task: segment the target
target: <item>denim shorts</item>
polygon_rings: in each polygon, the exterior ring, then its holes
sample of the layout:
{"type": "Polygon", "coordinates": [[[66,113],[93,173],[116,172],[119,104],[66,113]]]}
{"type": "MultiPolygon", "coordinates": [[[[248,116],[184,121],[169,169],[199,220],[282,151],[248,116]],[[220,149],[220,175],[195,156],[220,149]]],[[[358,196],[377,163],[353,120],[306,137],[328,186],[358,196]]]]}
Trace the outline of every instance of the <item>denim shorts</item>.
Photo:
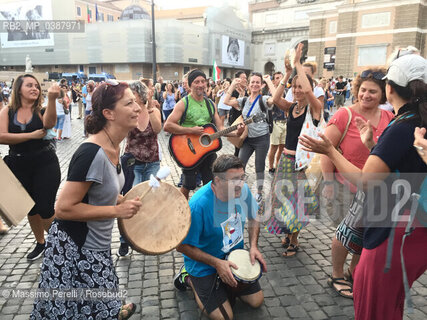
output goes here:
{"type": "Polygon", "coordinates": [[[64,129],[63,128],[65,118],[65,114],[61,114],[63,115],[57,115],[57,122],[54,128],[60,130],[64,129]]]}

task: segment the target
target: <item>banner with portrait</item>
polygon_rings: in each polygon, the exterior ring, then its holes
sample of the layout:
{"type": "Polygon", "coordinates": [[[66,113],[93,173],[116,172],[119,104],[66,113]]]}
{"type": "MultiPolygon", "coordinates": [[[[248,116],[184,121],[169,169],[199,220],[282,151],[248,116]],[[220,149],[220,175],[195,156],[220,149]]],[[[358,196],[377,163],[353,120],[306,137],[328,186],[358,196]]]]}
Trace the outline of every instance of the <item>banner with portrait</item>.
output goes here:
{"type": "Polygon", "coordinates": [[[222,64],[225,64],[239,66],[243,66],[244,64],[245,46],[245,42],[236,38],[231,37],[224,35],[222,37],[222,64]]]}
{"type": "Polygon", "coordinates": [[[1,5],[0,12],[0,38],[1,48],[16,48],[23,47],[46,46],[53,46],[54,44],[53,34],[37,28],[37,21],[52,20],[52,5],[51,0],[40,0],[36,1],[16,1],[4,3],[1,5]]]}

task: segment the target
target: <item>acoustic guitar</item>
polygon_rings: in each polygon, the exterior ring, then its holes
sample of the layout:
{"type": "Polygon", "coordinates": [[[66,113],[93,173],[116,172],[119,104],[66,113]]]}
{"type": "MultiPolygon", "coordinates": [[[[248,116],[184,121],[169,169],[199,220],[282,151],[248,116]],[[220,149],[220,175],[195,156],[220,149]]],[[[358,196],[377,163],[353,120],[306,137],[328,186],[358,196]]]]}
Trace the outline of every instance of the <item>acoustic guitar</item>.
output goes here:
{"type": "MultiPolygon", "coordinates": [[[[220,137],[225,135],[237,129],[238,124],[235,125],[221,131],[217,131],[216,126],[210,123],[203,126],[205,132],[201,135],[188,134],[176,135],[171,135],[169,142],[169,150],[171,155],[179,166],[186,169],[193,169],[210,154],[221,149],[222,145],[220,137]]],[[[246,125],[254,122],[255,123],[264,121],[266,117],[263,113],[258,113],[243,122],[246,125]]]]}

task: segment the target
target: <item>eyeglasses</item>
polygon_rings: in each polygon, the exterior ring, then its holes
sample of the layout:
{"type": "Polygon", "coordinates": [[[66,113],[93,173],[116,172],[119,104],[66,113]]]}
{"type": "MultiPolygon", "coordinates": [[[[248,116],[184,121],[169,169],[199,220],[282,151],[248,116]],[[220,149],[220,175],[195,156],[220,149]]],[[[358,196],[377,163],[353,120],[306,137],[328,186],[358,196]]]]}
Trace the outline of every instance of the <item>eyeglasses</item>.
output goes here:
{"type": "Polygon", "coordinates": [[[370,70],[366,70],[361,73],[360,77],[363,79],[369,78],[373,78],[377,80],[382,80],[385,76],[386,75],[381,72],[373,71],[369,69],[370,70]]]}
{"type": "Polygon", "coordinates": [[[244,175],[238,177],[234,177],[230,179],[227,179],[223,177],[219,176],[220,179],[234,184],[238,184],[246,181],[248,177],[246,174],[242,174],[244,175]]]}

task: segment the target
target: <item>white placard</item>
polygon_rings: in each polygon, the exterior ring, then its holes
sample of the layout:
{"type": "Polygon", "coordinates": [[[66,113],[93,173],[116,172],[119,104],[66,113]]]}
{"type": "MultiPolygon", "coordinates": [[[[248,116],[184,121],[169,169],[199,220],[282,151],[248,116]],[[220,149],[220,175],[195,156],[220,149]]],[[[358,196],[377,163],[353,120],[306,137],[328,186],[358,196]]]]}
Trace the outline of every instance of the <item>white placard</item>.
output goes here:
{"type": "Polygon", "coordinates": [[[222,38],[222,64],[226,64],[240,66],[244,65],[245,42],[236,38],[231,37],[223,35],[222,38]]]}
{"type": "MultiPolygon", "coordinates": [[[[43,20],[52,20],[52,5],[51,0],[39,0],[37,1],[18,1],[2,4],[0,10],[0,23],[16,21],[28,21],[30,24],[32,21],[43,20]]],[[[1,48],[35,47],[36,46],[53,46],[54,44],[53,34],[44,32],[32,32],[21,30],[12,30],[13,23],[7,33],[0,33],[1,48]]]]}

